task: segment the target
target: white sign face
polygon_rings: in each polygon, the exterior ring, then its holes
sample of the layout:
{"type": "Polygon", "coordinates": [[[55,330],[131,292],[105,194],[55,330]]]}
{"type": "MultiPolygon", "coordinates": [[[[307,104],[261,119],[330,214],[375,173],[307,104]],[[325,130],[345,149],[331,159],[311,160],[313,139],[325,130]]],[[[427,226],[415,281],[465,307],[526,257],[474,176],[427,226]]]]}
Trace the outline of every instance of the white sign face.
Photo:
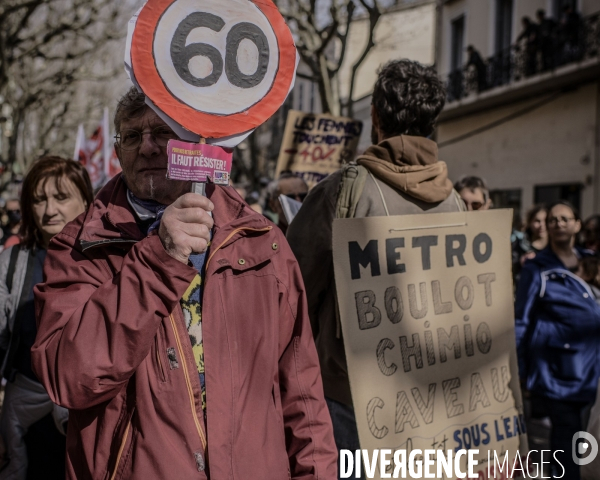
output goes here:
{"type": "Polygon", "coordinates": [[[166,10],[158,22],[153,43],[153,53],[157,71],[168,91],[181,102],[200,112],[223,115],[229,115],[245,111],[264,97],[272,87],[278,69],[279,53],[277,38],[268,20],[255,4],[247,0],[233,0],[210,2],[195,0],[176,0],[166,10]]]}

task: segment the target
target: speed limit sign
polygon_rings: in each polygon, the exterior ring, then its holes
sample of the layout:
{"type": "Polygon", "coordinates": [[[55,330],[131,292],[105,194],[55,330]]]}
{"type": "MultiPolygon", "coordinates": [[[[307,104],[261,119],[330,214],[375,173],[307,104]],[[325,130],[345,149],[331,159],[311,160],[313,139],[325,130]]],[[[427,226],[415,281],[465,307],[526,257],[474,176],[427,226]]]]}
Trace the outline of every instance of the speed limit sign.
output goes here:
{"type": "Polygon", "coordinates": [[[283,103],[293,83],[296,65],[296,49],[289,28],[273,3],[266,0],[149,0],[139,13],[131,44],[131,61],[136,80],[144,94],[164,113],[188,130],[204,137],[213,138],[227,137],[250,131],[266,121],[283,103]]]}

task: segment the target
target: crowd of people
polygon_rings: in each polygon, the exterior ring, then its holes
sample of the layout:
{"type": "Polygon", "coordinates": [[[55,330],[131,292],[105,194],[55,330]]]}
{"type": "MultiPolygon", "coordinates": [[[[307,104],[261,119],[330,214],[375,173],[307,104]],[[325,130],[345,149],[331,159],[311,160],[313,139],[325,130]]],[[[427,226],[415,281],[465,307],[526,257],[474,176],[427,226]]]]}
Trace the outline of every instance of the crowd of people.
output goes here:
{"type": "MultiPolygon", "coordinates": [[[[1,455],[0,479],[42,478],[33,473],[41,456],[51,451],[60,461],[44,463],[44,478],[90,479],[95,478],[200,478],[209,471],[217,478],[338,478],[337,459],[339,449],[360,449],[333,278],[332,226],[334,218],[345,218],[484,210],[494,208],[484,180],[466,176],[453,184],[431,136],[447,95],[435,69],[405,60],[390,62],[380,70],[373,94],[371,146],[354,161],[322,180],[310,192],[304,180],[287,171],[271,184],[265,206],[241,190],[208,184],[205,196],[190,193],[190,184],[165,178],[167,140],[177,138],[134,87],[120,100],[115,114],[116,148],[123,170],[93,198],[89,177],[80,163],[56,157],[39,158],[25,178],[20,199],[6,202],[5,249],[0,256],[0,325],[1,373],[6,382],[0,419],[1,455]],[[303,204],[291,223],[281,208],[281,195],[303,204]],[[64,440],[45,434],[50,429],[64,440]],[[17,244],[6,244],[17,235],[17,244]]],[[[562,200],[550,205],[537,205],[526,215],[525,230],[512,232],[517,352],[521,382],[534,417],[549,417],[552,427],[550,442],[571,480],[579,479],[579,467],[571,460],[571,435],[584,428],[586,412],[595,400],[600,374],[597,349],[600,341],[600,216],[582,222],[575,207],[562,200]]]]}
{"type": "Polygon", "coordinates": [[[505,50],[498,51],[495,56],[486,61],[482,57],[481,53],[472,45],[468,45],[466,50],[467,56],[466,67],[472,70],[472,74],[479,92],[484,91],[497,82],[512,75],[517,78],[526,77],[551,70],[561,65],[574,61],[580,60],[584,54],[585,30],[583,20],[579,12],[570,5],[564,5],[558,19],[549,17],[544,9],[537,10],[535,20],[527,16],[522,17],[521,22],[522,29],[514,44],[505,50]]]}
{"type": "MultiPolygon", "coordinates": [[[[548,418],[552,426],[547,446],[570,453],[570,442],[576,432],[584,429],[589,411],[595,399],[600,373],[596,356],[600,340],[600,215],[593,215],[582,221],[576,208],[564,200],[549,205],[534,205],[526,214],[524,219],[515,219],[511,239],[515,296],[516,339],[519,354],[521,378],[531,420],[548,418]]],[[[321,362],[326,398],[332,417],[338,448],[358,449],[356,427],[347,427],[353,415],[342,344],[336,322],[331,251],[331,221],[337,214],[326,210],[336,205],[333,200],[324,203],[322,199],[335,199],[340,193],[343,174],[343,170],[317,185],[289,229],[285,218],[278,225],[285,232],[301,267],[306,286],[313,329],[321,362]]],[[[373,186],[366,185],[353,217],[414,213],[418,198],[404,195],[399,199],[391,177],[379,182],[382,174],[368,177],[373,186]],[[383,188],[383,198],[375,187],[383,188]],[[412,205],[406,208],[407,198],[412,205]]],[[[454,183],[454,190],[462,200],[462,208],[468,211],[483,211],[494,207],[485,179],[474,176],[464,176],[454,183]]],[[[282,208],[277,200],[283,194],[301,202],[309,189],[298,176],[291,184],[292,173],[286,172],[279,179],[271,183],[264,212],[277,223],[282,208]],[[280,213],[273,217],[271,210],[280,213]]],[[[385,144],[387,162],[400,164],[437,163],[436,160],[406,158],[398,147],[390,146],[388,140],[385,144]]],[[[451,197],[444,193],[432,203],[439,205],[433,211],[452,211],[451,197]]],[[[579,479],[579,468],[572,462],[567,462],[566,478],[579,479]]],[[[382,143],[379,136],[373,142],[380,156],[382,143]]],[[[427,134],[420,130],[416,136],[422,143],[427,134]]],[[[360,166],[368,152],[357,159],[360,166]]]]}
{"type": "MultiPolygon", "coordinates": [[[[592,215],[583,222],[576,208],[567,201],[561,200],[549,205],[535,205],[526,214],[524,230],[512,232],[513,273],[515,289],[515,330],[522,386],[528,405],[529,421],[548,418],[551,424],[549,443],[551,450],[569,452],[574,434],[586,429],[589,412],[596,398],[600,373],[598,362],[598,351],[600,344],[600,216],[592,215]]],[[[484,210],[492,207],[485,182],[477,177],[467,177],[454,184],[469,210],[484,210]]],[[[580,479],[579,467],[574,462],[566,462],[564,478],[580,479]]]]}

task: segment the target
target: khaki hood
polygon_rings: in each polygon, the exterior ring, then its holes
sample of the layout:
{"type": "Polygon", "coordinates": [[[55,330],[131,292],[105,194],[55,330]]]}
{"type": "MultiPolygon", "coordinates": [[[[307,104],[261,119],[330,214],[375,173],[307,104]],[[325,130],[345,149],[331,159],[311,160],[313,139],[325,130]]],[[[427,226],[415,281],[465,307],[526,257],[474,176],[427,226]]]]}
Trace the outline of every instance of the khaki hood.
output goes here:
{"type": "Polygon", "coordinates": [[[453,186],[449,179],[446,162],[438,161],[438,147],[434,141],[421,137],[403,135],[389,138],[368,148],[365,153],[357,158],[357,163],[365,167],[374,175],[387,184],[410,195],[415,198],[428,203],[436,203],[445,200],[451,193],[453,186]]]}

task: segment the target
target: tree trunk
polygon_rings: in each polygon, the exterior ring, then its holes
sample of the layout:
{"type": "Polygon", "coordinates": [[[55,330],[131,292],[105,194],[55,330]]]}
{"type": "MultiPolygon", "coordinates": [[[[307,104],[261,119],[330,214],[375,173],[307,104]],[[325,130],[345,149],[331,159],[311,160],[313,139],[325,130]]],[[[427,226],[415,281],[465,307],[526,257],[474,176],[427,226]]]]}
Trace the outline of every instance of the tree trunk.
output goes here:
{"type": "Polygon", "coordinates": [[[314,76],[318,78],[318,87],[321,100],[322,112],[338,116],[340,115],[339,96],[337,81],[337,75],[332,75],[328,67],[326,56],[323,52],[319,57],[319,72],[314,72],[314,76]]]}
{"type": "Polygon", "coordinates": [[[13,112],[12,117],[13,125],[12,134],[9,138],[8,144],[8,148],[7,163],[11,171],[11,180],[14,180],[15,177],[14,166],[18,164],[17,160],[18,146],[19,141],[20,137],[21,128],[20,127],[23,121],[24,111],[20,108],[16,108],[13,112]]]}

